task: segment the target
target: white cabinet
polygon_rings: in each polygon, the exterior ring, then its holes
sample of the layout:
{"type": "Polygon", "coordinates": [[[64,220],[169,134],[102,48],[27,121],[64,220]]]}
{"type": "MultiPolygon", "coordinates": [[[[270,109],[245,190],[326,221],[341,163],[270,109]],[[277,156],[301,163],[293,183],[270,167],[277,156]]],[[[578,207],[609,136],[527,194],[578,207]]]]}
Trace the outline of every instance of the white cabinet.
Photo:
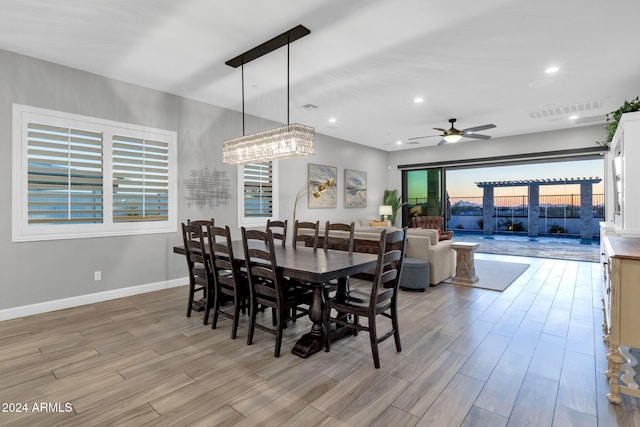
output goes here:
{"type": "Polygon", "coordinates": [[[628,236],[640,237],[640,128],[640,112],[622,114],[622,116],[606,157],[606,219],[617,235],[628,236]]]}
{"type": "Polygon", "coordinates": [[[613,237],[601,235],[603,252],[604,290],[603,306],[604,316],[604,338],[608,348],[607,356],[608,368],[606,375],[609,379],[609,386],[610,390],[607,396],[611,403],[620,403],[621,399],[620,393],[640,397],[640,390],[635,378],[637,361],[630,352],[630,348],[640,348],[640,239],[636,238],[613,237]]]}

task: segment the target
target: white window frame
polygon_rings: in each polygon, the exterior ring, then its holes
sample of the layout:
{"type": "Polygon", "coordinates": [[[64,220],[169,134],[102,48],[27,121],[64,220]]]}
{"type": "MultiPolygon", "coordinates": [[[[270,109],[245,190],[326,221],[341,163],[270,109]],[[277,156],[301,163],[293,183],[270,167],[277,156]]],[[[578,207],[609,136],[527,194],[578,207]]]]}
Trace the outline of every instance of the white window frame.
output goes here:
{"type": "Polygon", "coordinates": [[[177,167],[176,154],[177,136],[176,132],[80,115],[17,104],[13,104],[12,155],[12,241],[17,242],[114,236],[138,234],[173,233],[177,231],[177,167]],[[103,222],[87,224],[42,224],[36,225],[28,223],[28,135],[27,130],[29,122],[39,122],[59,126],[92,129],[103,133],[103,222]],[[168,187],[169,195],[167,220],[155,221],[113,222],[112,149],[112,138],[114,134],[161,141],[168,143],[169,165],[168,187]]]}
{"type": "Polygon", "coordinates": [[[244,165],[240,165],[237,167],[238,195],[238,221],[239,227],[243,226],[249,228],[266,227],[267,221],[277,219],[279,215],[279,189],[278,178],[279,162],[273,159],[272,164],[272,215],[268,217],[246,217],[244,214],[245,210],[244,201],[245,203],[244,186],[244,165]]]}

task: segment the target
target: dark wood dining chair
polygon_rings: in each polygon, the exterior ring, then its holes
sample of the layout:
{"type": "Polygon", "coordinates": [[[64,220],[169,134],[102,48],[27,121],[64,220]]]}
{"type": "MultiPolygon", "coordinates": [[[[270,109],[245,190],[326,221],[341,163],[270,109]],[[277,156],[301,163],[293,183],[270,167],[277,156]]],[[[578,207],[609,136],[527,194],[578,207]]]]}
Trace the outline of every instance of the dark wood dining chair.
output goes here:
{"type": "Polygon", "coordinates": [[[248,302],[249,290],[247,277],[233,262],[234,258],[231,234],[229,227],[215,227],[209,226],[207,230],[215,289],[213,307],[212,329],[216,329],[219,314],[232,320],[231,338],[236,339],[241,309],[245,311],[248,302]],[[222,309],[224,299],[231,299],[233,305],[230,311],[222,309]]]}
{"type": "Polygon", "coordinates": [[[332,249],[353,252],[354,246],[355,223],[351,222],[350,224],[344,223],[332,223],[328,220],[325,225],[325,230],[323,240],[323,249],[332,249]]]}
{"type": "Polygon", "coordinates": [[[210,226],[215,226],[215,222],[213,218],[209,219],[211,220],[195,220],[187,219],[187,225],[198,225],[202,227],[204,237],[206,238],[207,234],[207,227],[210,226]]]}
{"type": "MultiPolygon", "coordinates": [[[[328,220],[325,225],[325,229],[323,239],[323,247],[325,250],[329,249],[346,251],[352,254],[354,247],[355,222],[351,222],[350,224],[344,223],[332,223],[328,220]]],[[[333,280],[325,284],[323,288],[325,292],[325,297],[328,297],[329,292],[335,291],[340,284],[338,280],[333,280]]],[[[348,286],[348,277],[341,279],[344,286],[348,286]]]]}
{"type": "Polygon", "coordinates": [[[296,220],[294,225],[293,238],[293,246],[296,248],[299,242],[304,246],[308,246],[316,249],[318,248],[319,234],[319,221],[314,222],[303,222],[296,220]]]}
{"type": "Polygon", "coordinates": [[[188,265],[189,281],[189,291],[187,317],[191,317],[192,309],[196,302],[195,297],[196,293],[201,292],[202,296],[200,302],[204,307],[204,318],[203,323],[207,325],[212,303],[212,294],[214,291],[214,281],[209,257],[207,255],[203,229],[201,225],[195,224],[188,224],[182,223],[182,228],[185,256],[188,265]]]}
{"type": "Polygon", "coordinates": [[[283,247],[286,246],[287,229],[288,225],[288,220],[280,221],[282,220],[271,220],[267,220],[267,224],[266,228],[267,230],[271,229],[272,231],[274,240],[280,240],[283,247]]]}
{"type": "Polygon", "coordinates": [[[397,294],[398,294],[399,282],[406,245],[406,227],[405,229],[389,233],[385,230],[382,231],[379,246],[378,258],[372,283],[367,283],[367,288],[350,289],[343,293],[337,293],[335,297],[329,299],[327,303],[329,309],[325,311],[324,323],[326,351],[330,350],[331,339],[330,334],[330,323],[354,329],[354,335],[360,330],[368,330],[375,369],[380,367],[378,344],[393,335],[397,352],[401,352],[401,345],[398,321],[397,294]],[[382,335],[378,334],[376,319],[378,315],[391,319],[391,329],[382,335]],[[360,324],[360,317],[367,317],[367,325],[360,324]],[[339,315],[335,317],[330,317],[331,309],[335,310],[339,315]],[[345,314],[352,314],[353,320],[348,319],[345,314]]]}
{"type": "Polygon", "coordinates": [[[276,338],[274,356],[279,358],[283,332],[286,322],[291,316],[300,317],[308,314],[308,310],[300,306],[310,304],[312,292],[310,289],[301,287],[285,279],[278,271],[277,261],[274,251],[275,246],[271,229],[266,232],[255,230],[248,230],[242,227],[242,238],[249,282],[250,298],[250,318],[247,344],[252,345],[255,328],[274,334],[276,338]],[[272,307],[272,316],[275,316],[275,326],[268,326],[257,321],[258,307],[272,307]]]}

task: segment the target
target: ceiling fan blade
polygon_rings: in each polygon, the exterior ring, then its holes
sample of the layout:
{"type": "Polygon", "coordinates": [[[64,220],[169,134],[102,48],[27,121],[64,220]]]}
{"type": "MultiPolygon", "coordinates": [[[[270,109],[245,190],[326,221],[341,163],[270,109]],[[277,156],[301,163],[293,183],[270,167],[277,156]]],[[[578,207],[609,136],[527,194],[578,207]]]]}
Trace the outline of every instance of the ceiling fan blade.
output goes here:
{"type": "Polygon", "coordinates": [[[475,126],[477,127],[467,128],[462,131],[465,132],[473,132],[485,130],[489,129],[494,128],[497,126],[493,124],[485,124],[487,125],[475,126]]]}
{"type": "Polygon", "coordinates": [[[416,140],[426,138],[437,136],[442,136],[440,135],[428,135],[426,136],[416,137],[408,138],[408,140],[416,140]]]}
{"type": "Polygon", "coordinates": [[[469,138],[482,139],[484,140],[489,139],[492,137],[488,135],[487,135],[471,133],[472,134],[465,134],[462,136],[469,138]]]}
{"type": "Polygon", "coordinates": [[[446,142],[445,138],[444,140],[443,138],[437,145],[439,146],[445,144],[446,142]]]}
{"type": "Polygon", "coordinates": [[[440,131],[442,132],[446,132],[446,129],[440,128],[434,128],[432,129],[440,131]]]}

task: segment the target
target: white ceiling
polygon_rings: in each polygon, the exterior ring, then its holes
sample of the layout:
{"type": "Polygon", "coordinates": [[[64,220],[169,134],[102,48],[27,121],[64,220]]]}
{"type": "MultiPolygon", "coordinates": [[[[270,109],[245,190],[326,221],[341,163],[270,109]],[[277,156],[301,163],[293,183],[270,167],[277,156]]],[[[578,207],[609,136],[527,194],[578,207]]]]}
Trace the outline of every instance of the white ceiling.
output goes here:
{"type": "MultiPolygon", "coordinates": [[[[227,66],[224,62],[301,23],[311,30],[311,34],[290,44],[291,96],[290,121],[314,126],[317,132],[390,151],[435,145],[441,138],[422,139],[420,145],[395,144],[411,137],[435,134],[432,127],[448,127],[447,119],[456,117],[458,129],[493,123],[498,127],[482,132],[498,137],[595,124],[625,101],[640,94],[640,42],[637,29],[640,16],[640,0],[550,0],[528,1],[506,0],[329,0],[321,1],[273,0],[0,0],[0,48],[151,88],[241,111],[241,71],[227,66]],[[561,107],[575,107],[580,120],[571,120],[561,107]],[[544,73],[551,64],[561,68],[553,76],[544,73]],[[417,95],[425,99],[420,105],[412,101],[417,95]],[[318,108],[303,108],[310,103],[318,108]]],[[[287,48],[282,48],[244,66],[246,113],[282,122],[287,122],[287,48]]],[[[247,120],[247,134],[262,129],[253,129],[247,120]]]]}

